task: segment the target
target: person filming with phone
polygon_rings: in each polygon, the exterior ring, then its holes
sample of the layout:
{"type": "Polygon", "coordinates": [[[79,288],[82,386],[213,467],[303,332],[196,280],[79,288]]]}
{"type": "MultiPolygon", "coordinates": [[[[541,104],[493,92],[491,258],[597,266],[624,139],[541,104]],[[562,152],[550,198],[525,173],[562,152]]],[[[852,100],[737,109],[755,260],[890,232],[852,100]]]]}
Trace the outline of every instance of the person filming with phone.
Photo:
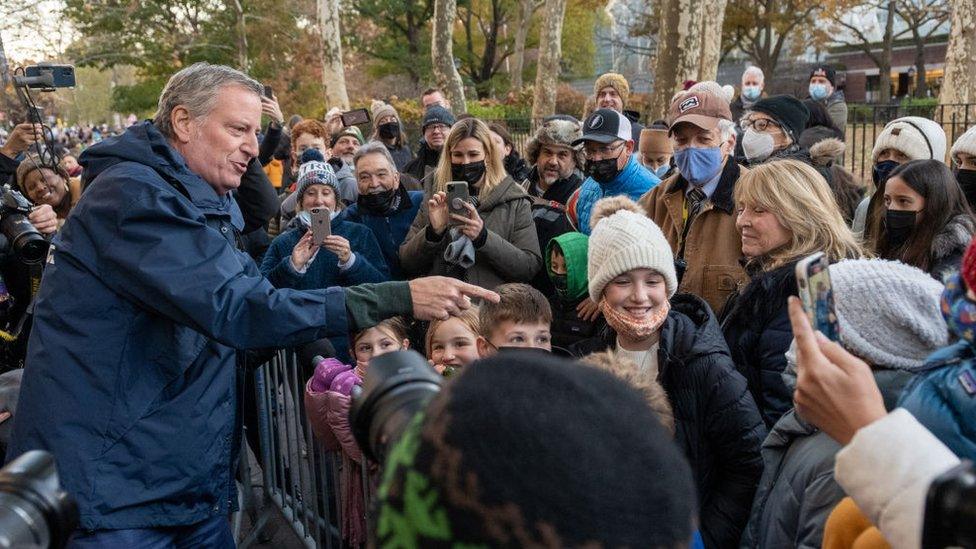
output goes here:
{"type": "Polygon", "coordinates": [[[422,206],[400,250],[401,267],[406,275],[442,274],[458,278],[489,289],[506,282],[528,282],[543,265],[531,209],[531,200],[519,184],[506,174],[503,164],[504,153],[494,145],[487,125],[479,119],[467,118],[455,124],[447,138],[436,173],[435,191],[422,206]]]}
{"type": "MultiPolygon", "coordinates": [[[[389,271],[373,232],[363,225],[343,220],[340,216],[343,206],[338,197],[338,183],[334,172],[328,162],[310,161],[301,165],[297,185],[297,214],[290,224],[289,229],[274,239],[261,262],[260,271],[276,288],[317,289],[338,286],[342,287],[389,280],[389,271]]],[[[343,336],[333,338],[334,347],[341,355],[350,347],[343,336]]]]}
{"type": "Polygon", "coordinates": [[[781,376],[786,366],[785,353],[793,339],[786,307],[787,296],[796,295],[795,265],[800,259],[815,252],[824,252],[832,261],[860,257],[861,250],[853,234],[845,223],[825,179],[809,165],[795,160],[778,160],[757,166],[741,176],[735,188],[736,226],[741,235],[741,245],[750,282],[731,296],[720,316],[724,334],[737,368],[746,378],[768,428],[792,406],[791,393],[781,376]]]}

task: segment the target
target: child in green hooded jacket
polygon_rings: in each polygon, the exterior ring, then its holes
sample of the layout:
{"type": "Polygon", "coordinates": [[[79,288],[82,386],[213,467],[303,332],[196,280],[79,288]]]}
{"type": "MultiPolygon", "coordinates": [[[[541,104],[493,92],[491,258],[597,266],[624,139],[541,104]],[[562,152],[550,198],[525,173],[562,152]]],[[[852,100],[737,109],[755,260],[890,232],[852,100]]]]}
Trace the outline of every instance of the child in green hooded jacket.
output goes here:
{"type": "Polygon", "coordinates": [[[579,303],[588,296],[587,262],[588,236],[578,232],[569,232],[551,239],[545,253],[546,271],[556,290],[549,298],[553,316],[551,325],[552,347],[568,348],[572,344],[595,335],[602,320],[588,321],[579,317],[577,310],[579,303]]]}

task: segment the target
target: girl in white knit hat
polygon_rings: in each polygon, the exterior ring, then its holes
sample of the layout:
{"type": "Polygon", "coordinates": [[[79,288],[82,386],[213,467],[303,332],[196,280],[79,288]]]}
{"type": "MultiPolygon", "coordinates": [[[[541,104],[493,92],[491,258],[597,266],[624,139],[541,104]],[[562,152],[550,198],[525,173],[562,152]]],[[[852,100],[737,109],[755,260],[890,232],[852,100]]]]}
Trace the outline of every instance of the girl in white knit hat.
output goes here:
{"type": "Polygon", "coordinates": [[[596,337],[579,342],[570,349],[578,356],[611,349],[636,362],[642,374],[658,381],[667,393],[676,419],[676,441],[682,447],[695,474],[701,505],[699,516],[705,546],[736,546],[747,519],[755,486],[761,474],[760,445],[766,433],[760,413],[747,387],[746,380],[736,371],[720,329],[709,306],[700,298],[687,294],[675,295],[677,284],[672,251],[662,232],[632,200],[621,196],[599,200],[592,210],[588,257],[589,295],[600,307],[609,327],[596,337]]]}
{"type": "Polygon", "coordinates": [[[956,140],[951,149],[950,155],[956,178],[971,207],[976,209],[976,126],[972,126],[956,140]]]}

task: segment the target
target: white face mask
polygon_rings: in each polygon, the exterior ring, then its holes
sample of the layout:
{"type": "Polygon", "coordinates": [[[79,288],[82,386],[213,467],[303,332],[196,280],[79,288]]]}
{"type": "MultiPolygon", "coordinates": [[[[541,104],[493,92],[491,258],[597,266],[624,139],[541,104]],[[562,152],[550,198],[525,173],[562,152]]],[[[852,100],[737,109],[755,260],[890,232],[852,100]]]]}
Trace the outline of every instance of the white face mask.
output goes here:
{"type": "MultiPolygon", "coordinates": [[[[297,213],[297,216],[302,223],[307,227],[311,226],[311,221],[310,214],[308,210],[302,210],[297,213]]],[[[340,211],[336,210],[330,212],[330,221],[335,219],[339,215],[340,211]]]]}
{"type": "Polygon", "coordinates": [[[742,144],[743,150],[747,158],[751,162],[760,162],[768,158],[774,151],[775,146],[773,136],[767,133],[758,132],[749,127],[744,133],[742,144]]]}

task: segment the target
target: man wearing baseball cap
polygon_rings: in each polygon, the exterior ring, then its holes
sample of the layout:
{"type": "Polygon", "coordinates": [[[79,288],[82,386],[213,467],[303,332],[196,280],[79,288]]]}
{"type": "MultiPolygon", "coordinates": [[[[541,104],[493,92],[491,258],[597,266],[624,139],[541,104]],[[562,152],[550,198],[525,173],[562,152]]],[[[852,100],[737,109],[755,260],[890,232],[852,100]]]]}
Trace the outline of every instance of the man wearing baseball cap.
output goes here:
{"type": "Polygon", "coordinates": [[[584,161],[584,172],[587,177],[582,186],[571,196],[567,206],[567,214],[576,229],[585,234],[590,234],[590,213],[595,202],[606,197],[624,195],[636,200],[658,184],[660,179],[641,165],[636,158],[631,122],[622,114],[612,109],[600,108],[584,120],[581,137],[572,142],[573,146],[583,145],[584,161]]]}
{"type": "MultiPolygon", "coordinates": [[[[836,89],[836,70],[828,64],[821,64],[816,66],[811,70],[808,89],[810,98],[823,104],[826,108],[835,126],[840,129],[842,133],[845,131],[848,113],[848,109],[844,92],[836,89]]],[[[881,99],[888,100],[887,96],[881,99]]]]}
{"type": "Polygon", "coordinates": [[[670,139],[673,147],[676,172],[640,200],[649,217],[662,229],[674,253],[680,291],[694,294],[707,301],[714,311],[719,311],[729,295],[747,276],[739,261],[742,256],[740,235],[735,226],[736,215],[733,194],[736,182],[747,169],[736,164],[734,157],[736,135],[729,104],[725,98],[705,90],[680,93],[671,104],[668,117],[670,139]]]}

